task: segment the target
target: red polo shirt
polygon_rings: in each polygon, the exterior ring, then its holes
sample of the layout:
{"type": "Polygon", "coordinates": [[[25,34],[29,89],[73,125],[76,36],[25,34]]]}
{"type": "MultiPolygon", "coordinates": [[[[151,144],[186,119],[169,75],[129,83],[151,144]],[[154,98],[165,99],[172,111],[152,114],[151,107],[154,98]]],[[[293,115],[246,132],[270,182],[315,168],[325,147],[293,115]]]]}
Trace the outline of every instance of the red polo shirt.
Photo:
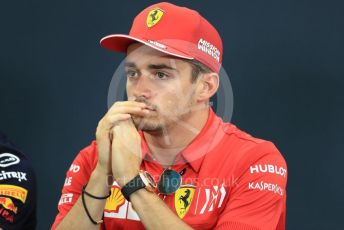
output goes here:
{"type": "MultiPolygon", "coordinates": [[[[199,134],[176,158],[176,163],[172,168],[182,174],[182,184],[176,193],[166,196],[160,196],[169,207],[185,222],[195,229],[267,230],[274,229],[281,230],[285,229],[287,167],[284,159],[278,150],[271,142],[255,138],[240,130],[231,123],[224,123],[210,108],[209,117],[205,126],[199,134]]],[[[96,165],[98,156],[96,143],[94,140],[91,145],[82,150],[75,159],[67,173],[58,208],[59,212],[52,227],[53,230],[68,212],[80,196],[82,187],[88,180],[96,165]]],[[[120,191],[120,187],[114,182],[112,189],[112,194],[107,200],[104,212],[104,224],[106,229],[145,229],[137,214],[132,207],[130,202],[126,201],[120,191]]],[[[164,170],[160,164],[152,159],[149,149],[142,132],[140,132],[143,157],[141,169],[148,171],[154,178],[158,179],[164,170]]]]}

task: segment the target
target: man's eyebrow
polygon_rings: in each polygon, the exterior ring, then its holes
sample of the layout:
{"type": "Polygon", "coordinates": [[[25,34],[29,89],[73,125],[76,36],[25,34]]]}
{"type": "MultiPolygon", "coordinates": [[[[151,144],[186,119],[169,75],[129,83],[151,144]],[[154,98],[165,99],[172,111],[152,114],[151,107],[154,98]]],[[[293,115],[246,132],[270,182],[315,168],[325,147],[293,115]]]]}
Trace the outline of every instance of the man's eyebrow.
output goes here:
{"type": "Polygon", "coordinates": [[[148,68],[151,69],[166,69],[173,70],[179,72],[177,68],[172,67],[165,64],[152,64],[148,65],[148,68]]]}
{"type": "MultiPolygon", "coordinates": [[[[148,69],[166,69],[173,70],[177,72],[178,72],[180,71],[176,68],[169,66],[165,64],[149,64],[148,67],[148,69]]],[[[126,62],[124,65],[125,67],[130,68],[137,68],[136,64],[133,62],[126,62]]]]}
{"type": "Polygon", "coordinates": [[[126,62],[125,65],[125,67],[131,68],[129,67],[133,68],[136,68],[136,64],[132,62],[126,62]]]}

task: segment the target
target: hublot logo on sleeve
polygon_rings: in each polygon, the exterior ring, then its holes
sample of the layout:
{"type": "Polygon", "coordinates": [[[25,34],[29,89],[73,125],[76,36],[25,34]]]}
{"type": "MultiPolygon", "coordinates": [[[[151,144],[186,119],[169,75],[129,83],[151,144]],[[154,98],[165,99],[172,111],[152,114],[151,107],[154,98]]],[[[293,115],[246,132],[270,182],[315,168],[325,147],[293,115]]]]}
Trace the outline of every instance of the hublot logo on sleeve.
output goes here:
{"type": "Polygon", "coordinates": [[[261,165],[263,164],[256,164],[258,165],[250,166],[250,172],[251,174],[256,173],[268,173],[280,175],[284,177],[286,177],[287,171],[285,168],[276,166],[276,165],[267,164],[261,165]]]}

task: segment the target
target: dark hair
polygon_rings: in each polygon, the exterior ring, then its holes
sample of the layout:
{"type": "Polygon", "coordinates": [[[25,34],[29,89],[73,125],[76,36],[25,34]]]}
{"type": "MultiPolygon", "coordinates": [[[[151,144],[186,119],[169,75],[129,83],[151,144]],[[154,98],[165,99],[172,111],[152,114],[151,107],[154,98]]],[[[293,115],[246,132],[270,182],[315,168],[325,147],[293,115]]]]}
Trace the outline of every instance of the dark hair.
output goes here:
{"type": "Polygon", "coordinates": [[[191,78],[191,82],[193,83],[197,80],[198,76],[202,73],[208,73],[215,72],[209,68],[209,67],[194,59],[190,60],[184,60],[191,65],[192,69],[191,78]]]}

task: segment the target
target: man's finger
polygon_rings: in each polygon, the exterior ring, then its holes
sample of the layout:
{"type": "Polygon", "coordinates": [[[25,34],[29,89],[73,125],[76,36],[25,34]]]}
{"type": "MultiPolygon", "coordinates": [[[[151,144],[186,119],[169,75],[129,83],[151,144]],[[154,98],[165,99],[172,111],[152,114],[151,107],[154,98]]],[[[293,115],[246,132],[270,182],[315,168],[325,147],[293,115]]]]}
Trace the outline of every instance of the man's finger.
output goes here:
{"type": "Polygon", "coordinates": [[[110,107],[109,112],[110,112],[116,109],[117,108],[124,107],[128,108],[129,107],[134,107],[145,108],[148,106],[145,103],[133,101],[118,101],[116,102],[110,107]]]}

